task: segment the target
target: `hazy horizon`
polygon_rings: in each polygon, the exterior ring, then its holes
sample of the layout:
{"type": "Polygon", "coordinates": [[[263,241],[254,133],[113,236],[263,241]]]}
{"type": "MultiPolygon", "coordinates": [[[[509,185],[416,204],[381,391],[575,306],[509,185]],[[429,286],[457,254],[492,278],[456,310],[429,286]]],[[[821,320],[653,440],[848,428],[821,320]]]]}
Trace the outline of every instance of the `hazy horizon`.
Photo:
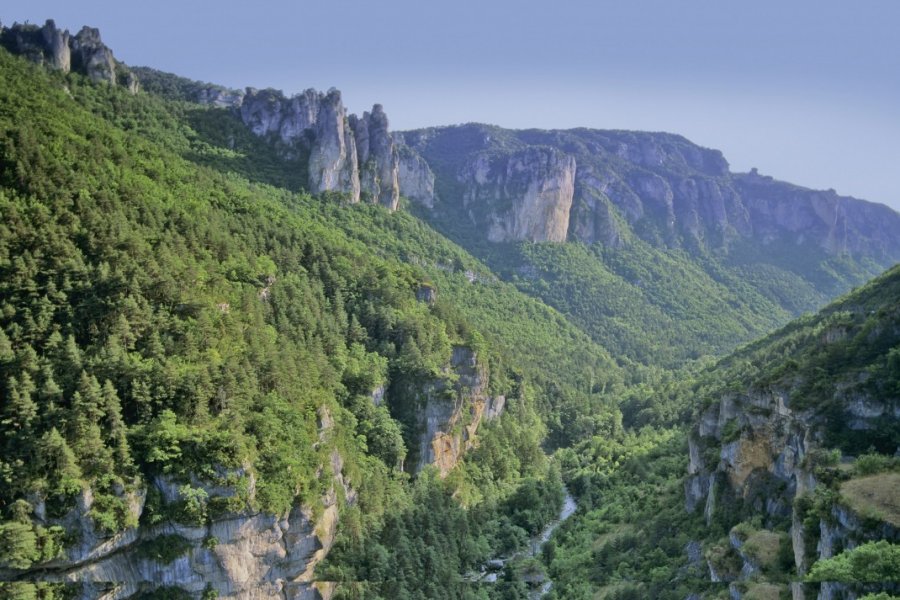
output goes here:
{"type": "Polygon", "coordinates": [[[269,0],[249,5],[159,2],[135,6],[108,1],[72,4],[54,0],[31,0],[0,10],[2,24],[50,19],[75,33],[83,24],[97,27],[117,58],[130,65],[150,67],[231,87],[275,87],[290,95],[310,87],[340,89],[349,111],[360,113],[381,102],[396,130],[479,121],[511,128],[562,129],[576,127],[662,131],[679,134],[700,145],[721,150],[735,172],[758,168],[761,173],[806,187],[829,190],[900,208],[900,145],[900,122],[896,107],[900,105],[900,41],[893,30],[900,17],[900,2],[877,0],[858,5],[805,0],[786,5],[770,0],[742,6],[706,0],[683,3],[655,0],[627,3],[564,0],[522,8],[522,3],[421,3],[405,0],[374,5],[355,0],[316,4],[269,0]]]}

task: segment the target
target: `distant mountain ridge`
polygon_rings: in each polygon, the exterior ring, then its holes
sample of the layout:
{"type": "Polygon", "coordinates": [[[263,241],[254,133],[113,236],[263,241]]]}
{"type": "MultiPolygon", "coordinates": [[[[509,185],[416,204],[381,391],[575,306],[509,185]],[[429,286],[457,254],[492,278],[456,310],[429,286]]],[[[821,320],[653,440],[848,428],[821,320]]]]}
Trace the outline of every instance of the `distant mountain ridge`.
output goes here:
{"type": "Polygon", "coordinates": [[[547,197],[545,214],[558,222],[542,227],[559,233],[549,237],[536,230],[522,231],[502,239],[532,241],[574,241],[619,246],[628,238],[631,229],[656,246],[719,249],[745,239],[764,245],[780,242],[800,244],[810,242],[830,254],[850,253],[888,264],[900,259],[900,215],[888,207],[826,191],[814,191],[760,175],[755,170],[747,174],[732,174],[722,152],[697,146],[678,134],[586,129],[558,130],[510,130],[478,124],[415,130],[397,135],[426,159],[446,188],[462,186],[462,194],[445,192],[445,204],[460,201],[474,224],[517,219],[525,209],[515,201],[503,203],[509,193],[508,165],[530,152],[538,152],[549,158],[559,151],[575,161],[552,174],[522,165],[514,168],[522,185],[541,188],[565,170],[574,170],[574,186],[555,197],[547,197]],[[485,194],[484,187],[505,189],[485,194]]]}

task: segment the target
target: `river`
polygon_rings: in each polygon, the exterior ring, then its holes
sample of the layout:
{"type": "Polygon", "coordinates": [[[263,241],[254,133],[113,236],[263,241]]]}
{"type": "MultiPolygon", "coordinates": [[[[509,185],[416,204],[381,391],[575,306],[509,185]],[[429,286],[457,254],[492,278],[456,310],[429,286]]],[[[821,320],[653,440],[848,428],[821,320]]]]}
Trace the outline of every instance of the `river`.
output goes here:
{"type": "MultiPolygon", "coordinates": [[[[563,485],[564,499],[558,518],[548,523],[540,533],[530,538],[528,547],[507,557],[493,559],[488,562],[480,573],[472,575],[470,580],[491,583],[496,582],[499,574],[508,562],[528,556],[535,557],[539,554],[544,544],[551,538],[553,533],[561,524],[575,513],[577,509],[577,503],[565,487],[563,485]]],[[[530,593],[530,598],[539,598],[546,594],[552,588],[552,582],[548,579],[541,586],[530,593]]]]}

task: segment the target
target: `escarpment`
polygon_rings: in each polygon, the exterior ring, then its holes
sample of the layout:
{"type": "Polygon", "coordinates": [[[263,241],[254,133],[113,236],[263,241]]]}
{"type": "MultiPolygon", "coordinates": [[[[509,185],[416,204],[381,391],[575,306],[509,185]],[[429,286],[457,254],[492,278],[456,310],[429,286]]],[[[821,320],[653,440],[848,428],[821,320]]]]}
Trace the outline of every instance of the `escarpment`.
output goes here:
{"type": "Polygon", "coordinates": [[[471,220],[486,231],[487,240],[494,242],[522,240],[536,242],[563,242],[566,238],[573,197],[576,165],[575,159],[552,148],[528,148],[521,151],[498,156],[484,154],[473,159],[458,176],[464,187],[462,202],[471,220]]]}
{"type": "Polygon", "coordinates": [[[490,241],[572,241],[618,247],[635,235],[658,247],[700,249],[729,253],[749,246],[762,257],[791,248],[810,248],[827,256],[870,257],[887,267],[900,258],[900,216],[890,208],[828,191],[811,190],[752,173],[732,173],[721,152],[695,145],[678,134],[581,129],[563,130],[508,130],[487,125],[471,124],[403,132],[397,136],[427,161],[436,178],[437,195],[446,204],[433,208],[434,218],[458,219],[459,207],[490,241]],[[540,152],[560,154],[555,160],[560,165],[571,159],[576,166],[572,187],[556,168],[542,167],[532,158],[540,152]]]}

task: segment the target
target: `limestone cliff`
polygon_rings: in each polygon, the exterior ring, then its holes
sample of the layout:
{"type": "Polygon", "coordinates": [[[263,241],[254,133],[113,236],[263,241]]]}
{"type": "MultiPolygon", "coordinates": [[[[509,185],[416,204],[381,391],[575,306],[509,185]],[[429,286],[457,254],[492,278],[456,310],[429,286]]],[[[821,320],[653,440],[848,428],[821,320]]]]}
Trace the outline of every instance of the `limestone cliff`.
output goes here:
{"type": "MultiPolygon", "coordinates": [[[[889,509],[900,475],[858,465],[857,455],[875,450],[887,458],[897,451],[895,428],[900,412],[895,386],[898,373],[891,349],[900,343],[900,309],[896,302],[900,288],[900,268],[896,268],[813,317],[778,332],[721,363],[712,373],[716,378],[706,404],[699,412],[689,438],[689,473],[685,482],[686,510],[703,513],[707,523],[733,527],[730,540],[708,550],[713,580],[736,581],[765,577],[765,560],[775,561],[780,537],[791,549],[794,577],[805,575],[812,563],[869,540],[900,540],[900,523],[889,509]],[[748,554],[743,539],[754,535],[758,553],[748,554]]],[[[818,597],[829,598],[840,586],[822,585],[818,597]]]]}
{"type": "Polygon", "coordinates": [[[487,239],[493,242],[522,240],[536,242],[562,242],[566,240],[573,197],[576,165],[575,159],[554,149],[534,147],[502,155],[480,154],[464,167],[458,177],[464,187],[463,204],[470,218],[476,225],[484,228],[487,239]]]}
{"type": "MultiPolygon", "coordinates": [[[[333,590],[332,584],[314,581],[314,568],[332,546],[336,531],[340,501],[354,502],[355,494],[343,476],[343,460],[333,449],[321,471],[329,476],[327,489],[316,507],[296,505],[283,516],[254,511],[255,478],[248,466],[234,470],[221,469],[213,480],[192,476],[180,479],[160,474],[139,491],[125,494],[133,520],[141,524],[110,536],[97,529],[90,514],[94,498],[90,490],[83,490],[74,508],[60,519],[48,518],[41,502],[36,502],[35,519],[44,526],[63,525],[73,541],[61,557],[23,571],[0,568],[0,580],[12,579],[71,583],[80,600],[125,598],[162,587],[177,588],[194,598],[216,597],[247,600],[278,598],[297,600],[328,600],[333,590]],[[189,496],[197,498],[198,492],[211,516],[203,522],[182,522],[174,515],[189,496]],[[212,506],[229,507],[213,511],[212,506]]],[[[321,441],[333,425],[327,409],[320,412],[321,441]]]]}
{"type": "MultiPolygon", "coordinates": [[[[339,91],[333,88],[324,94],[311,89],[290,97],[274,89],[258,90],[249,87],[246,91],[233,90],[207,84],[196,90],[192,101],[234,109],[248,128],[257,136],[271,136],[295,154],[308,157],[308,188],[315,193],[337,191],[346,193],[352,202],[366,201],[384,206],[393,211],[398,208],[401,191],[400,175],[401,171],[400,150],[389,130],[388,119],[381,105],[375,104],[371,112],[364,112],[362,117],[347,114],[339,91]]],[[[411,193],[418,199],[424,198],[428,183],[422,181],[421,168],[410,150],[404,152],[404,178],[411,193]]]]}
{"type": "Polygon", "coordinates": [[[502,395],[491,396],[488,391],[490,379],[487,366],[470,347],[457,345],[453,347],[451,358],[441,375],[424,380],[395,382],[385,395],[393,413],[402,413],[413,435],[409,442],[407,470],[417,473],[427,466],[434,465],[443,477],[455,466],[465,451],[475,443],[475,435],[482,421],[497,418],[505,407],[506,397],[502,395]]]}
{"type": "Polygon", "coordinates": [[[398,172],[398,182],[400,194],[429,209],[433,208],[435,197],[435,176],[428,164],[422,157],[401,142],[395,144],[398,150],[399,157],[398,172]]]}
{"type": "MultiPolygon", "coordinates": [[[[349,193],[352,202],[358,202],[360,197],[359,165],[356,146],[339,91],[332,89],[321,99],[318,113],[312,127],[313,139],[310,150],[309,165],[309,189],[315,193],[337,190],[349,193]]],[[[244,107],[248,105],[249,98],[245,98],[244,107]]],[[[291,117],[291,111],[286,116],[291,117]]]]}
{"type": "MultiPolygon", "coordinates": [[[[803,577],[816,560],[830,557],[867,541],[885,539],[900,542],[900,525],[860,515],[852,499],[837,495],[818,515],[812,511],[816,490],[828,487],[819,480],[820,472],[829,479],[835,475],[822,472],[817,462],[824,455],[825,441],[814,411],[795,411],[790,408],[790,390],[752,392],[746,395],[727,395],[703,411],[689,439],[689,475],[685,482],[686,508],[689,512],[702,511],[708,524],[725,514],[741,515],[745,520],[733,528],[724,547],[711,545],[706,550],[711,581],[731,582],[731,596],[740,598],[741,582],[765,582],[776,568],[782,545],[786,545],[794,563],[790,577],[803,577]],[[762,528],[753,528],[746,525],[755,514],[762,528]]],[[[900,407],[868,401],[869,406],[878,405],[876,410],[862,412],[850,407],[847,413],[854,415],[856,428],[874,429],[876,419],[889,410],[894,418],[900,418],[900,407]]],[[[827,583],[816,590],[794,585],[793,598],[834,598],[853,597],[843,584],[827,583]]]]}
{"type": "Polygon", "coordinates": [[[66,73],[73,71],[87,76],[94,82],[103,82],[113,85],[121,84],[135,94],[138,90],[138,80],[128,68],[116,60],[110,48],[103,43],[98,29],[85,26],[73,37],[68,31],[57,28],[53,20],[47,20],[43,27],[27,24],[15,24],[9,28],[0,28],[0,43],[12,53],[22,55],[32,61],[66,73]]]}
{"type": "Polygon", "coordinates": [[[809,248],[828,256],[848,254],[858,258],[868,257],[886,266],[900,259],[900,215],[888,207],[825,191],[811,190],[752,173],[732,173],[721,152],[695,145],[678,134],[578,129],[566,130],[509,130],[487,125],[471,124],[397,133],[412,150],[425,159],[436,177],[435,187],[444,204],[433,209],[434,218],[459,219],[459,204],[469,213],[474,199],[483,205],[499,204],[500,210],[487,210],[483,224],[492,240],[529,239],[566,240],[620,246],[636,235],[656,246],[710,249],[727,252],[739,246],[751,247],[762,256],[783,256],[787,248],[809,248]],[[505,193],[500,184],[502,165],[488,166],[488,157],[521,156],[526,150],[543,151],[548,148],[572,158],[577,165],[570,209],[547,212],[543,225],[536,216],[524,229],[516,219],[520,211],[509,208],[512,203],[524,206],[524,188],[505,193]],[[567,227],[559,232],[562,214],[567,211],[567,227]],[[496,169],[489,182],[484,179],[490,168],[496,169]]]}
{"type": "Polygon", "coordinates": [[[489,380],[485,365],[479,362],[477,353],[464,346],[457,346],[452,350],[451,369],[458,378],[450,390],[443,389],[443,382],[428,384],[423,389],[424,405],[418,415],[422,429],[416,473],[427,465],[435,465],[442,476],[446,475],[457,463],[464,451],[474,443],[474,436],[482,420],[493,418],[501,413],[506,400],[504,396],[489,397],[487,388],[489,380]],[[443,395],[444,390],[452,393],[443,395]]]}
{"type": "Polygon", "coordinates": [[[360,119],[351,115],[350,124],[356,139],[361,191],[374,203],[382,205],[393,211],[397,209],[399,201],[399,155],[389,130],[388,120],[381,104],[375,104],[371,113],[365,111],[360,119]]]}

